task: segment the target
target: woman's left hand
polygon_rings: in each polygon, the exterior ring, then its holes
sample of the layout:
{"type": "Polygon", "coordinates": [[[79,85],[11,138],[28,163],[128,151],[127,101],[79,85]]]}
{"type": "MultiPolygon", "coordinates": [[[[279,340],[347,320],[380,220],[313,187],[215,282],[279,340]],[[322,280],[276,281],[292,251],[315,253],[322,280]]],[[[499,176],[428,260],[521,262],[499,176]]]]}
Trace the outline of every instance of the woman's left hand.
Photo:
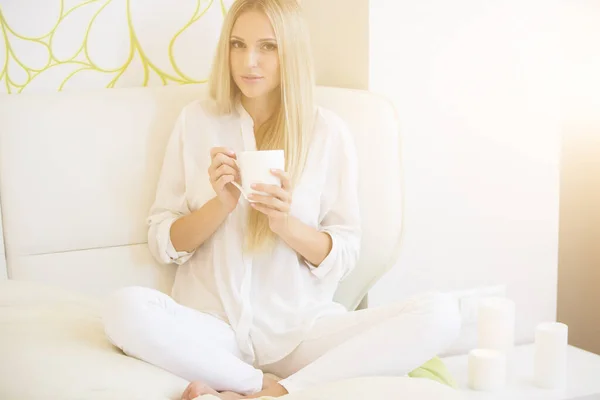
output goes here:
{"type": "Polygon", "coordinates": [[[271,173],[281,179],[281,187],[274,185],[262,184],[258,183],[251,186],[254,190],[266,193],[266,195],[253,193],[248,197],[252,201],[251,206],[264,214],[268,217],[270,229],[276,234],[281,235],[286,229],[292,201],[291,184],[289,174],[281,170],[271,170],[271,173]]]}

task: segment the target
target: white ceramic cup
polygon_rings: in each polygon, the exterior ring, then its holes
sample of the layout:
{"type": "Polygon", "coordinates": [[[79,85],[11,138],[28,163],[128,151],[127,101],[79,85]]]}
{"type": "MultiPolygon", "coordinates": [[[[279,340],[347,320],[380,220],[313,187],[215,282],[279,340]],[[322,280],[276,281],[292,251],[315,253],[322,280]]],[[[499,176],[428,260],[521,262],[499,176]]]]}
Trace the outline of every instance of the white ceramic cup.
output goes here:
{"type": "Polygon", "coordinates": [[[240,171],[241,181],[241,185],[235,182],[232,182],[241,192],[244,197],[248,201],[248,196],[252,193],[265,194],[250,188],[253,183],[260,183],[281,186],[281,182],[279,178],[271,173],[271,169],[275,169],[284,170],[285,166],[285,156],[283,150],[260,150],[258,151],[246,151],[237,153],[237,159],[236,163],[240,171]]]}

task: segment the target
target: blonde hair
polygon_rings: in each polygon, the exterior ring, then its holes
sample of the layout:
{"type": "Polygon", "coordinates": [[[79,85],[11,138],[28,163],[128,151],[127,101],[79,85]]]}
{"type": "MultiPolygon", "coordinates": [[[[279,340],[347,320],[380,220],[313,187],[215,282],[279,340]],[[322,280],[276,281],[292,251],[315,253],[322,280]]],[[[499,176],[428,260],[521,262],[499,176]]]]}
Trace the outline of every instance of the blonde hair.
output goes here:
{"type": "MultiPolygon", "coordinates": [[[[230,62],[230,35],[235,22],[242,13],[253,10],[262,11],[271,22],[277,42],[281,75],[279,106],[270,119],[258,128],[259,134],[255,135],[257,140],[257,150],[284,149],[286,163],[286,170],[290,175],[293,187],[297,183],[303,171],[313,130],[315,111],[313,100],[314,78],[313,66],[308,33],[297,0],[236,0],[226,15],[223,25],[209,80],[209,95],[214,100],[218,112],[225,114],[231,113],[235,108],[235,101],[240,92],[231,75],[230,62]]],[[[274,236],[269,227],[267,216],[254,209],[250,209],[246,237],[246,249],[257,250],[267,248],[272,244],[274,236]]]]}

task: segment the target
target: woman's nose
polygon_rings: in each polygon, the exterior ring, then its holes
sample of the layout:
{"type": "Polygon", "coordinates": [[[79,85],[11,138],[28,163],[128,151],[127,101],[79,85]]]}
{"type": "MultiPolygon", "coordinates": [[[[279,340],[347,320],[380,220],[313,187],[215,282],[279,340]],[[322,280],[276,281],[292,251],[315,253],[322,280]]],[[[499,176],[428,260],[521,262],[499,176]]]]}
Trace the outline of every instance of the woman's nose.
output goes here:
{"type": "Polygon", "coordinates": [[[252,49],[248,49],[246,56],[246,61],[247,67],[253,67],[257,66],[259,57],[259,53],[252,49]]]}

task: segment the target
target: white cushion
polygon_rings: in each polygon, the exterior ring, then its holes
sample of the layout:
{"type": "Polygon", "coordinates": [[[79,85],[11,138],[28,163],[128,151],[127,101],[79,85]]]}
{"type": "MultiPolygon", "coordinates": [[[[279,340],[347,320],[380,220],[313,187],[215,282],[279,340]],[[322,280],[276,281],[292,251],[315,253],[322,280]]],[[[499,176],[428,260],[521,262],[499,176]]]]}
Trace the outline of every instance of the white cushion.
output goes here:
{"type": "MultiPolygon", "coordinates": [[[[9,281],[0,282],[0,399],[55,400],[73,400],[77,399],[96,400],[134,399],[147,400],[179,399],[188,382],[166,371],[139,360],[126,356],[108,342],[104,334],[99,314],[99,302],[78,294],[36,283],[9,281]]],[[[282,397],[286,400],[327,400],[402,399],[454,399],[458,392],[434,381],[418,378],[392,377],[376,377],[352,379],[320,386],[282,397]]]]}
{"type": "MultiPolygon", "coordinates": [[[[126,250],[131,246],[144,246],[147,239],[146,218],[153,199],[166,143],[181,108],[196,98],[205,96],[206,85],[169,86],[0,96],[0,195],[9,275],[14,279],[40,280],[87,293],[101,294],[127,284],[140,284],[168,291],[175,269],[159,266],[136,250],[126,250]]],[[[363,220],[363,243],[358,267],[340,287],[336,298],[349,308],[355,308],[363,296],[379,277],[393,265],[398,253],[401,227],[400,154],[398,127],[393,108],[387,101],[367,92],[347,89],[319,87],[316,93],[317,102],[339,114],[348,124],[357,144],[360,167],[360,203],[363,220]]]]}

